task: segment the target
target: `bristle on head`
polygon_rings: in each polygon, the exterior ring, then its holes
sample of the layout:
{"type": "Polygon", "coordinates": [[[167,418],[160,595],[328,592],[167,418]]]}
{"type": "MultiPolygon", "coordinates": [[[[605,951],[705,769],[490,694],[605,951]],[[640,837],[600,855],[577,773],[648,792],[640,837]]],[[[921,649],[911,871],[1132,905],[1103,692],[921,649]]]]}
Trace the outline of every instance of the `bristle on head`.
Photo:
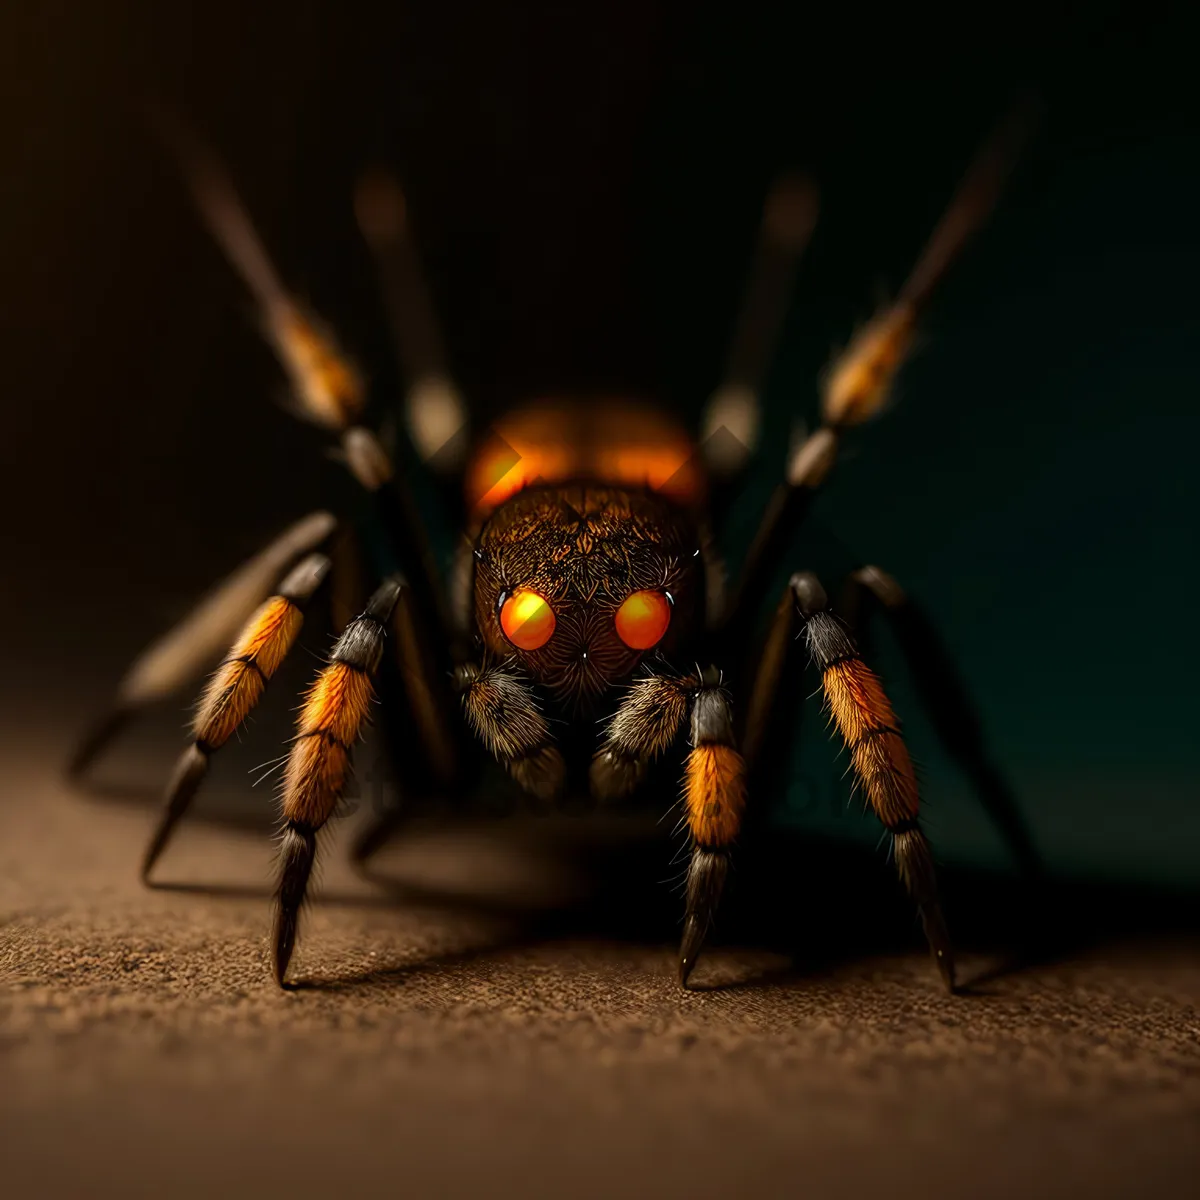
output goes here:
{"type": "Polygon", "coordinates": [[[878,414],[886,403],[896,375],[910,351],[915,330],[915,313],[911,307],[899,303],[879,314],[860,330],[832,366],[824,382],[822,400],[822,415],[827,426],[838,428],[864,423],[878,414]]]}

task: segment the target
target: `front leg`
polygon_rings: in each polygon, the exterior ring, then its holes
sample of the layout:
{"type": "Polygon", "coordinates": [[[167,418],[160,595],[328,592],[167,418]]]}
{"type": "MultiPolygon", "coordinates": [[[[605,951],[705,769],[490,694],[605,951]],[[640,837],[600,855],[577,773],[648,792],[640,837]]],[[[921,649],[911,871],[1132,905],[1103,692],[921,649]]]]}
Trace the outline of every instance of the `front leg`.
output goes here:
{"type": "Polygon", "coordinates": [[[686,763],[685,808],[693,849],[687,878],[685,923],[679,954],[679,981],[685,987],[701,951],[723,891],[729,867],[731,847],[739,831],[746,802],[746,763],[735,747],[731,703],[718,672],[711,667],[701,673],[700,686],[694,696],[691,715],[691,750],[686,763]]]}
{"type": "Polygon", "coordinates": [[[712,668],[687,676],[651,675],[634,682],[609,726],[604,740],[591,765],[592,792],[604,800],[623,796],[641,780],[650,761],[671,746],[689,713],[692,749],[687,758],[684,792],[685,818],[693,843],[687,881],[685,921],[679,956],[679,977],[684,987],[694,967],[722,895],[729,865],[729,852],[739,830],[746,801],[745,763],[735,746],[730,700],[717,669],[712,668]]]}
{"type": "Polygon", "coordinates": [[[275,981],[282,987],[295,943],[300,912],[316,857],[317,835],[337,807],[349,774],[352,746],[357,742],[374,699],[373,679],[382,659],[388,623],[406,584],[398,575],[384,582],[370,598],[365,611],[347,626],[309,692],[302,707],[284,775],[281,805],[283,823],[272,935],[272,959],[275,981]]]}
{"type": "Polygon", "coordinates": [[[523,677],[504,664],[465,663],[456,668],[454,679],[468,723],[489,751],[523,789],[544,802],[553,801],[561,793],[565,779],[565,764],[530,685],[523,677]]]}
{"type": "Polygon", "coordinates": [[[592,795],[602,802],[622,799],[633,791],[642,781],[651,762],[670,747],[675,740],[690,710],[691,694],[698,685],[698,678],[653,674],[634,680],[607,729],[604,740],[593,758],[589,774],[592,795]]]}

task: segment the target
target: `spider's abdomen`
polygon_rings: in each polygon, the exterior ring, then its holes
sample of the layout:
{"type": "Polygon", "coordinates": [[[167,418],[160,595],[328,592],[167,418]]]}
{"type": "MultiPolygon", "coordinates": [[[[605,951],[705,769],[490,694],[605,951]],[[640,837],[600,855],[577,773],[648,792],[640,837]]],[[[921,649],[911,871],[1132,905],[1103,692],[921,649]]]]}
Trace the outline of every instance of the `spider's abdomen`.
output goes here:
{"type": "Polygon", "coordinates": [[[699,509],[706,500],[706,481],[692,438],[676,420],[651,408],[628,401],[602,401],[587,403],[542,402],[515,410],[493,424],[490,437],[475,449],[465,475],[467,510],[479,522],[521,491],[535,484],[562,484],[577,480],[590,480],[616,487],[642,489],[663,495],[686,509],[699,509]]]}

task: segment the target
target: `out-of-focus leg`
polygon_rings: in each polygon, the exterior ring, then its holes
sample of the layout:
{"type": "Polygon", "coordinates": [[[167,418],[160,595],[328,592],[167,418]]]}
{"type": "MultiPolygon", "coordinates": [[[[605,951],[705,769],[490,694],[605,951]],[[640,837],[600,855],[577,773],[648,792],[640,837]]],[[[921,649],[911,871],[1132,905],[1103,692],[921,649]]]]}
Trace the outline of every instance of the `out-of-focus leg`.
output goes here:
{"type": "Polygon", "coordinates": [[[328,572],[329,560],[321,555],[311,555],[294,568],[282,582],[277,592],[254,613],[205,688],[193,722],[193,742],[179,759],[168,788],[159,821],[144,853],[141,872],[145,881],[194,798],[206,774],[211,756],[242,726],[263,695],[268,682],[290,652],[303,623],[302,609],[328,572]]]}
{"type": "Polygon", "coordinates": [[[140,654],[121,679],[109,708],[82,738],[69,763],[69,774],[80,778],[137,714],[155,702],[166,698],[196,679],[217,659],[283,575],[302,556],[314,550],[329,538],[338,523],[330,513],[316,512],[296,523],[214,589],[179,623],[140,654]]]}

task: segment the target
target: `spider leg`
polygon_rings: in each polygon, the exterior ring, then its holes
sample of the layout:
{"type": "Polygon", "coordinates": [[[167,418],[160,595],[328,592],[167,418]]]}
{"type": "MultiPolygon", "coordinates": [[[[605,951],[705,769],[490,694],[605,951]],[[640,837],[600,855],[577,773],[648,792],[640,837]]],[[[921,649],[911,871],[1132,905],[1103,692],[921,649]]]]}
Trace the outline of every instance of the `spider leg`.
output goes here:
{"type": "Polygon", "coordinates": [[[758,527],[750,542],[736,582],[728,591],[725,605],[714,621],[722,652],[731,661],[742,661],[748,637],[754,625],[754,612],[778,563],[786,558],[797,530],[802,524],[816,495],[835,463],[840,438],[836,430],[823,427],[792,448],[787,463],[784,481],[777,485],[761,515],[758,527]]]}
{"type": "Polygon", "coordinates": [[[758,603],[774,565],[787,557],[789,547],[816,494],[834,467],[843,433],[876,417],[886,406],[896,377],[913,352],[920,316],[925,312],[940,280],[995,208],[1003,187],[1035,122],[1036,106],[1024,96],[1012,108],[974,160],[895,302],[882,308],[838,354],[820,381],[822,426],[805,438],[795,438],[787,456],[784,478],[768,502],[744,560],[739,585],[730,591],[726,607],[715,623],[722,637],[721,651],[729,661],[742,661],[745,631],[752,627],[749,610],[758,603]]]}
{"type": "Polygon", "coordinates": [[[274,978],[282,986],[297,936],[299,915],[316,855],[316,834],[331,816],[343,792],[349,774],[351,751],[367,719],[374,695],[373,680],[382,659],[387,626],[406,583],[393,576],[374,593],[362,614],[346,627],[305,699],[284,776],[281,809],[284,823],[271,943],[274,978]]]}
{"type": "Polygon", "coordinates": [[[709,399],[701,421],[700,447],[712,475],[719,478],[730,476],[744,465],[757,444],[760,424],[760,395],[772,352],[787,309],[799,261],[809,241],[816,221],[819,200],[814,185],[803,176],[787,175],[775,181],[764,206],[757,247],[722,382],[709,399]]]}
{"type": "Polygon", "coordinates": [[[687,878],[685,923],[679,953],[679,981],[686,987],[716,913],[729,869],[731,849],[739,831],[746,803],[746,762],[735,747],[732,708],[728,692],[721,686],[719,672],[711,666],[701,673],[698,690],[693,695],[691,713],[691,749],[686,762],[684,795],[686,818],[693,846],[687,878]]]}
{"type": "Polygon", "coordinates": [[[741,740],[742,752],[750,769],[756,767],[767,739],[767,731],[780,694],[780,682],[795,635],[796,613],[794,596],[790,587],[785,590],[773,615],[766,639],[754,668],[747,692],[748,696],[741,740]]]}
{"type": "Polygon", "coordinates": [[[302,556],[314,550],[329,538],[337,524],[330,513],[316,512],[293,525],[206,595],[181,622],[145,649],[124,673],[110,707],[82,738],[69,763],[68,773],[79,779],[126,726],[141,710],[171,695],[196,678],[219,656],[286,571],[302,556]]]}
{"type": "MultiPolygon", "coordinates": [[[[410,588],[404,588],[392,616],[390,650],[381,667],[379,687],[383,708],[384,744],[393,769],[392,780],[400,792],[401,803],[376,807],[374,817],[353,843],[352,858],[360,864],[381,846],[406,810],[403,801],[408,781],[443,792],[457,790],[459,779],[456,731],[447,711],[447,697],[428,631],[424,628],[410,588]]],[[[349,526],[332,548],[331,605],[335,635],[340,635],[365,605],[367,571],[361,535],[349,526]]]]}
{"type": "Polygon", "coordinates": [[[400,561],[414,566],[415,596],[434,628],[448,637],[449,619],[437,565],[407,479],[395,467],[380,438],[364,422],[368,394],[362,375],[340,346],[332,331],[284,287],[229,177],[216,157],[193,135],[175,124],[166,130],[180,160],[196,203],[212,234],[258,304],[264,335],[287,375],[299,415],[338,437],[341,456],[355,479],[374,500],[378,516],[400,561]]]}
{"type": "Polygon", "coordinates": [[[613,718],[591,765],[592,792],[602,799],[618,798],[630,792],[641,780],[650,761],[671,746],[689,716],[691,749],[686,760],[683,802],[692,848],[686,886],[686,907],[679,956],[679,982],[686,987],[716,913],[728,872],[731,848],[739,831],[746,800],[745,763],[735,746],[731,701],[721,682],[720,672],[712,666],[688,676],[655,674],[634,681],[613,718]]]}
{"type": "Polygon", "coordinates": [[[316,553],[304,559],[283,580],[276,593],[252,615],[205,688],[193,721],[193,740],[178,761],[169,784],[160,818],[142,859],[141,876],[145,882],[176,827],[188,809],[207,773],[210,757],[240,728],[261,698],[268,683],[293,646],[303,623],[302,609],[329,571],[330,559],[316,553]]]}
{"type": "MultiPolygon", "coordinates": [[[[445,691],[436,672],[427,635],[423,637],[419,617],[408,589],[402,590],[390,620],[392,654],[383,663],[381,685],[385,702],[384,709],[394,767],[406,765],[412,761],[400,748],[407,731],[403,728],[399,705],[403,694],[429,776],[420,780],[421,786],[430,786],[443,793],[457,790],[461,778],[457,740],[447,709],[445,691]]],[[[351,849],[351,859],[361,865],[379,850],[409,815],[402,790],[398,801],[377,812],[356,837],[351,849]]],[[[397,781],[407,772],[395,770],[397,781]]]]}
{"type": "Polygon", "coordinates": [[[340,529],[330,546],[329,555],[331,562],[328,599],[330,619],[334,635],[338,637],[362,610],[369,596],[371,575],[365,553],[362,532],[348,521],[340,529]]]}
{"type": "Polygon", "coordinates": [[[1027,877],[1036,878],[1042,873],[1041,859],[1009,785],[989,754],[978,709],[928,613],[885,571],[869,564],[852,573],[844,584],[839,613],[862,642],[868,618],[877,610],[887,621],[907,662],[915,687],[946,750],[971,783],[987,813],[997,827],[1016,863],[1027,877]]]}
{"type": "Polygon", "coordinates": [[[628,795],[640,784],[651,762],[673,744],[691,708],[690,698],[698,683],[697,679],[653,674],[634,680],[606,729],[605,736],[591,763],[589,781],[593,796],[602,801],[618,800],[628,795]]]}
{"type": "Polygon", "coordinates": [[[470,432],[467,410],[446,366],[446,355],[412,235],[408,204],[399,183],[388,173],[376,169],[362,178],[356,191],[355,206],[359,228],[373,253],[401,367],[408,382],[404,403],[408,433],[421,460],[443,476],[460,468],[467,452],[470,432]]]}
{"type": "Polygon", "coordinates": [[[814,575],[797,573],[788,583],[804,626],[809,650],[821,674],[824,693],[839,731],[851,755],[854,772],[876,814],[892,836],[899,876],[917,905],[931,951],[948,990],[955,987],[953,950],[942,914],[931,851],[918,823],[918,791],[911,761],[899,731],[897,719],[877,677],[864,663],[847,628],[828,610],[827,596],[814,575]]]}
{"type": "Polygon", "coordinates": [[[565,779],[565,763],[530,685],[522,676],[503,663],[466,663],[455,668],[455,685],[468,724],[493,756],[525,791],[545,802],[553,801],[561,794],[565,779]]]}
{"type": "Polygon", "coordinates": [[[1005,184],[1035,126],[1038,108],[1031,94],[1019,96],[968,167],[961,182],[895,301],[879,310],[855,335],[837,356],[821,381],[821,414],[828,428],[843,429],[866,422],[881,412],[888,401],[895,377],[912,352],[919,322],[941,280],[995,209],[1005,184]]]}

